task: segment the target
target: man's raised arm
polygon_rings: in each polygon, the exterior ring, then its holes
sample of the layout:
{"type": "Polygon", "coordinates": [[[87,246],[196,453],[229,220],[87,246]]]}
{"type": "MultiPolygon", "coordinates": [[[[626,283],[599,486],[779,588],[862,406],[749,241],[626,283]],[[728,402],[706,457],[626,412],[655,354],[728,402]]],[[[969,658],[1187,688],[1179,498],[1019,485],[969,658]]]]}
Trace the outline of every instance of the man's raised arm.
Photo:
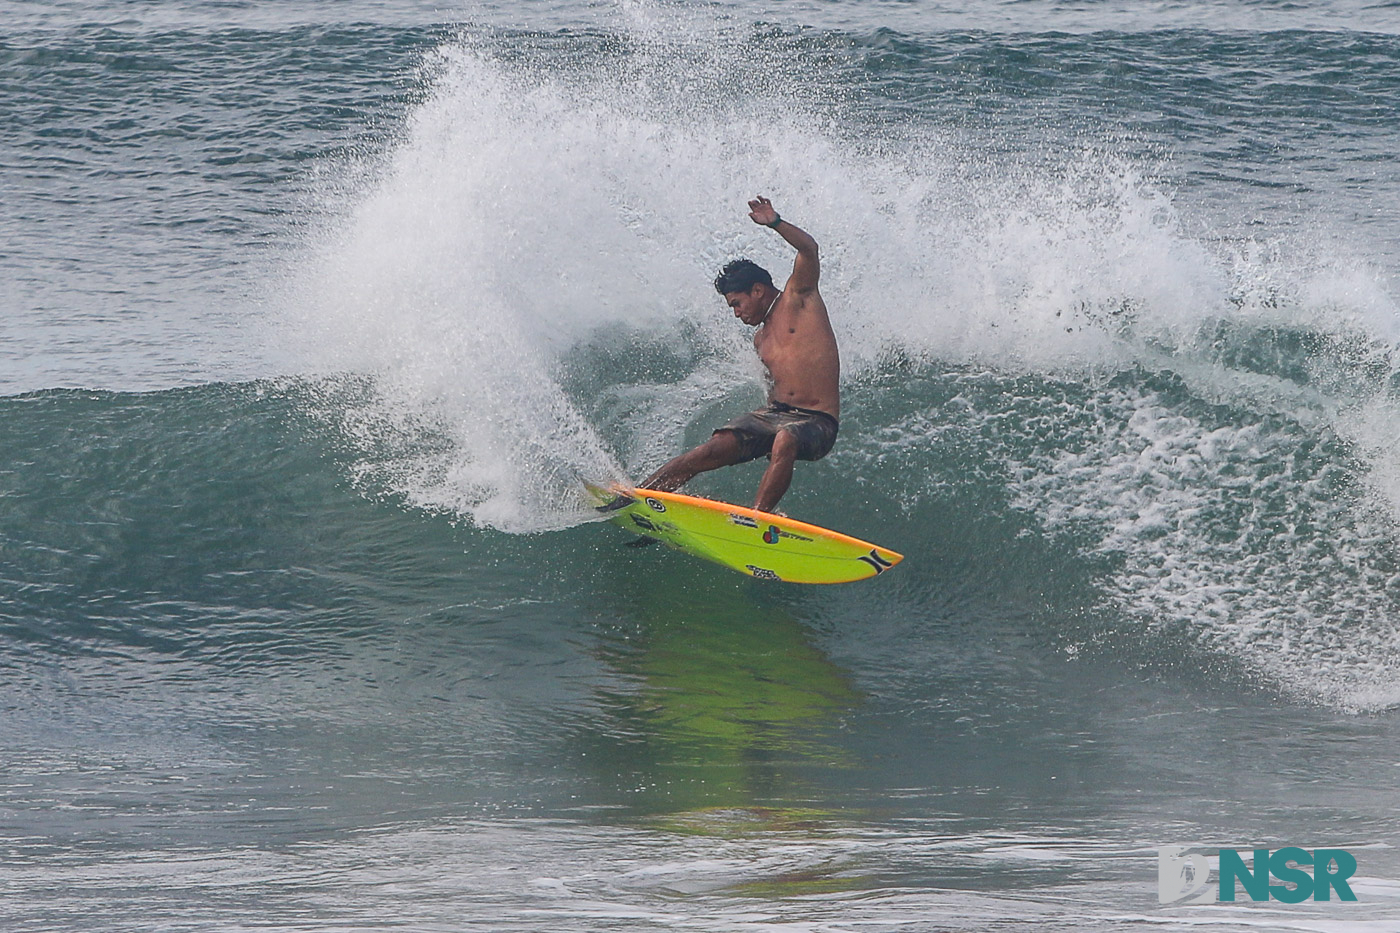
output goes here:
{"type": "Polygon", "coordinates": [[[791,245],[798,251],[792,274],[785,287],[799,294],[810,293],[817,288],[820,271],[817,243],[808,233],[781,218],[768,199],[761,195],[748,202],[751,219],[756,223],[773,228],[791,245]]]}

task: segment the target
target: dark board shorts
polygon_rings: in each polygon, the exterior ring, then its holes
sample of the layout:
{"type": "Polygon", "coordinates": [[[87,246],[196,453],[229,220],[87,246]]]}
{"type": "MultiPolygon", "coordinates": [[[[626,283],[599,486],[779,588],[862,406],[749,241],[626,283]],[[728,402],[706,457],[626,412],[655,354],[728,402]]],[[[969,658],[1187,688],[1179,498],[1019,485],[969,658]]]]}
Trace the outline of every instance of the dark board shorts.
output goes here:
{"type": "Polygon", "coordinates": [[[739,442],[742,458],[739,462],[747,462],[769,454],[778,431],[787,431],[795,435],[798,441],[797,459],[815,461],[825,456],[833,448],[840,425],[835,417],[823,411],[799,408],[775,401],[766,407],[735,418],[714,432],[731,431],[739,442]]]}

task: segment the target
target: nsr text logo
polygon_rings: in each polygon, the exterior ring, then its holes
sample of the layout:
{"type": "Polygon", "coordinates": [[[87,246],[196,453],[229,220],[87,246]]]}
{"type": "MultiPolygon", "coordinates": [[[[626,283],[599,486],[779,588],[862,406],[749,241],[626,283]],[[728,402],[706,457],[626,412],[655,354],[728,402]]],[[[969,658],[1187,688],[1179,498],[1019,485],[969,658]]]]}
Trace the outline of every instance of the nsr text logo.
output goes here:
{"type": "Polygon", "coordinates": [[[1357,869],[1356,859],[1344,849],[1318,849],[1311,853],[1302,848],[1284,847],[1271,853],[1268,849],[1253,849],[1252,867],[1247,866],[1237,850],[1219,849],[1218,886],[1209,885],[1210,868],[1205,856],[1182,846],[1167,846],[1159,849],[1159,901],[1164,904],[1235,902],[1237,880],[1251,901],[1266,901],[1272,898],[1287,903],[1298,903],[1311,898],[1316,901],[1330,901],[1333,889],[1341,901],[1353,901],[1357,899],[1347,882],[1357,869]],[[1315,872],[1310,876],[1301,866],[1313,866],[1315,872]],[[1270,875],[1280,883],[1270,884],[1270,875]]]}

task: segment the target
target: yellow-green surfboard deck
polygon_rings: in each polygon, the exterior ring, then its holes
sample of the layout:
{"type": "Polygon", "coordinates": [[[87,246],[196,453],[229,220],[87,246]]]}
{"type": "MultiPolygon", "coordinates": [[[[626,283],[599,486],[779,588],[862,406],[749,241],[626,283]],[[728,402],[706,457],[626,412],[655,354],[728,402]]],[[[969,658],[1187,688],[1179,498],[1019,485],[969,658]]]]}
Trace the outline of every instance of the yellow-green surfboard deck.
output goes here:
{"type": "Polygon", "coordinates": [[[757,578],[796,583],[843,583],[869,578],[892,568],[903,559],[901,554],[856,538],[787,517],[717,501],[682,494],[624,487],[586,484],[598,507],[612,522],[636,534],[655,539],[685,553],[714,562],[757,578]]]}

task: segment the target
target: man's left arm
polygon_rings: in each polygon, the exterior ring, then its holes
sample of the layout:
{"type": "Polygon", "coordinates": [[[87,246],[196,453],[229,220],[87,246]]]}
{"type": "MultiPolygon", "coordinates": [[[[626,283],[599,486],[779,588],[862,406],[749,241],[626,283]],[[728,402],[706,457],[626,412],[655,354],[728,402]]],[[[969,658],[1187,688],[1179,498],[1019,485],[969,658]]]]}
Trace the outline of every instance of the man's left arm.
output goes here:
{"type": "Polygon", "coordinates": [[[759,196],[749,202],[750,216],[756,223],[773,228],[791,245],[798,251],[792,274],[785,288],[801,295],[806,295],[816,290],[820,273],[819,255],[816,241],[806,232],[780,217],[767,198],[759,196]]]}

